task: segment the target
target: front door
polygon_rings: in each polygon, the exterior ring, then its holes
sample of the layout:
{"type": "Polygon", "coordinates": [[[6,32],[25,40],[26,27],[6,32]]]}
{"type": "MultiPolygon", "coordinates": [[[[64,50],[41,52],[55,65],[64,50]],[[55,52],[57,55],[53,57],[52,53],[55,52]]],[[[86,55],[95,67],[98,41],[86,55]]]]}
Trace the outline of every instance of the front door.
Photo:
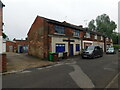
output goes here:
{"type": "Polygon", "coordinates": [[[70,56],[72,56],[74,55],[73,52],[74,54],[73,49],[73,44],[70,44],[70,56]]]}

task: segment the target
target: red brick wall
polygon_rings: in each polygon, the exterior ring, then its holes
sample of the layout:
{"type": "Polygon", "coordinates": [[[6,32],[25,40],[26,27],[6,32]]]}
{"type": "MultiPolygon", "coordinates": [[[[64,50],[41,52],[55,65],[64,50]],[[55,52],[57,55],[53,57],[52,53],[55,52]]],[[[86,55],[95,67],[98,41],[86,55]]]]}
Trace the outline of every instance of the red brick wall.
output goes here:
{"type": "Polygon", "coordinates": [[[28,41],[26,40],[16,41],[15,39],[16,45],[15,43],[16,50],[18,50],[18,46],[21,45],[21,46],[28,45],[28,41]]]}
{"type": "Polygon", "coordinates": [[[13,46],[13,51],[14,53],[14,49],[16,46],[15,42],[10,41],[6,41],[6,52],[7,52],[11,51],[9,50],[9,46],[13,46]]]}
{"type": "Polygon", "coordinates": [[[29,31],[28,34],[28,39],[29,43],[28,54],[31,55],[42,58],[44,58],[45,54],[44,56],[44,40],[45,42],[44,38],[45,40],[44,35],[44,19],[38,16],[37,16],[29,31]]]}

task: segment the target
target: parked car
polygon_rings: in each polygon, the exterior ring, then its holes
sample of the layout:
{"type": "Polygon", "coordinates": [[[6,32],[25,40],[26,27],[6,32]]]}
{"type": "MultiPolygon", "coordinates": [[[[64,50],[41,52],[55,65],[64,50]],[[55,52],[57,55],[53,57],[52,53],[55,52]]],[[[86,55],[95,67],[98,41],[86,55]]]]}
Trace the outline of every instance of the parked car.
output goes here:
{"type": "Polygon", "coordinates": [[[116,54],[116,52],[114,48],[112,47],[111,47],[107,49],[106,54],[116,54]]]}
{"type": "Polygon", "coordinates": [[[89,58],[102,57],[103,55],[103,49],[99,46],[89,45],[91,46],[89,46],[85,49],[83,50],[82,55],[81,53],[82,58],[89,58]]]}
{"type": "Polygon", "coordinates": [[[119,47],[118,52],[120,52],[120,48],[119,47]]]}

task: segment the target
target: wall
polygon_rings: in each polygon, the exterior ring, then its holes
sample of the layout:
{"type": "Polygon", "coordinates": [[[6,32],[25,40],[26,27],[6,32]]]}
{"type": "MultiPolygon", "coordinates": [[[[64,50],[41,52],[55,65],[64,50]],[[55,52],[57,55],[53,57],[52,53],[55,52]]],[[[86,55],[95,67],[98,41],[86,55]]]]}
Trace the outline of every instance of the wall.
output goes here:
{"type": "MultiPolygon", "coordinates": [[[[52,40],[51,44],[52,48],[52,52],[54,52],[55,54],[56,50],[56,43],[66,44],[65,45],[65,52],[68,52],[68,42],[63,42],[63,39],[67,39],[69,38],[65,38],[60,36],[54,36],[50,37],[52,38],[51,42],[52,40]]],[[[62,57],[63,55],[63,53],[59,53],[59,57],[62,57]]]]}
{"type": "Polygon", "coordinates": [[[11,52],[10,47],[13,47],[12,53],[13,51],[14,53],[14,49],[16,46],[16,45],[14,41],[6,41],[6,52],[11,52]]]}
{"type": "Polygon", "coordinates": [[[0,0],[0,54],[2,54],[2,41],[3,43],[2,36],[2,28],[3,30],[2,26],[3,20],[2,22],[3,17],[2,14],[3,16],[2,8],[2,4],[0,0]]]}
{"type": "Polygon", "coordinates": [[[85,49],[85,44],[93,45],[93,41],[83,40],[83,49],[85,49]]]}
{"type": "Polygon", "coordinates": [[[43,49],[44,45],[44,30],[43,32],[44,28],[44,21],[42,17],[41,19],[38,15],[31,27],[28,33],[28,39],[29,43],[28,54],[34,56],[41,58],[44,58],[44,47],[43,49]]]}
{"type": "Polygon", "coordinates": [[[70,39],[76,41],[74,42],[69,43],[74,45],[74,49],[73,47],[74,51],[74,55],[79,55],[81,50],[81,40],[77,39],[70,39]],[[76,44],[79,44],[80,46],[80,51],[76,51],[76,44]]]}
{"type": "Polygon", "coordinates": [[[2,42],[2,36],[0,36],[0,54],[2,54],[2,44],[3,40],[2,42]]]}
{"type": "MultiPolygon", "coordinates": [[[[51,42],[51,46],[52,46],[52,52],[56,52],[56,43],[61,43],[61,44],[65,44],[65,52],[68,52],[68,55],[69,55],[69,50],[68,50],[68,42],[63,42],[63,39],[68,40],[68,38],[65,37],[61,37],[61,36],[52,36],[52,42],[51,42]]],[[[74,55],[77,55],[80,54],[80,51],[76,51],[76,44],[81,44],[81,40],[78,40],[78,39],[70,39],[70,40],[74,40],[75,42],[70,42],[70,44],[73,44],[75,46],[73,48],[74,49],[74,55]]],[[[63,53],[59,53],[59,57],[62,57],[63,56],[63,53]]],[[[80,47],[80,50],[81,50],[81,47],[80,47]]],[[[81,46],[81,45],[80,45],[81,46]]]]}
{"type": "Polygon", "coordinates": [[[4,54],[6,51],[6,40],[3,40],[3,44],[2,51],[4,54]]]}

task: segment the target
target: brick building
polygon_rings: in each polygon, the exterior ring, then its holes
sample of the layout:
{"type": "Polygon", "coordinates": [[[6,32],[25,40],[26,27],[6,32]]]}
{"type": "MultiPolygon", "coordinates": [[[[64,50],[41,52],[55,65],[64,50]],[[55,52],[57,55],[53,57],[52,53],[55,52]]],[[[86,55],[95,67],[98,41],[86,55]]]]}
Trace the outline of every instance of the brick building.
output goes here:
{"type": "Polygon", "coordinates": [[[79,55],[81,53],[82,49],[89,45],[100,45],[104,50],[105,48],[105,40],[103,39],[107,38],[103,35],[97,32],[94,32],[84,28],[81,27],[83,26],[78,26],[65,22],[61,22],[49,19],[43,17],[37,16],[28,33],[29,48],[28,53],[30,55],[31,55],[42,58],[47,58],[49,52],[54,52],[59,54],[59,57],[61,57],[63,56],[63,52],[67,52],[68,56],[79,55]]]}
{"type": "Polygon", "coordinates": [[[85,48],[90,45],[98,45],[103,48],[103,52],[105,48],[105,43],[104,45],[105,40],[104,42],[105,35],[102,34],[98,32],[87,30],[89,29],[85,29],[84,31],[83,44],[83,48],[85,48]]]}
{"type": "Polygon", "coordinates": [[[7,40],[6,43],[6,52],[14,52],[16,46],[15,41],[11,41],[7,40]]]}
{"type": "Polygon", "coordinates": [[[17,40],[15,39],[12,41],[7,40],[6,43],[6,51],[9,52],[14,52],[23,53],[27,53],[28,51],[28,41],[26,40],[17,40]]]}

